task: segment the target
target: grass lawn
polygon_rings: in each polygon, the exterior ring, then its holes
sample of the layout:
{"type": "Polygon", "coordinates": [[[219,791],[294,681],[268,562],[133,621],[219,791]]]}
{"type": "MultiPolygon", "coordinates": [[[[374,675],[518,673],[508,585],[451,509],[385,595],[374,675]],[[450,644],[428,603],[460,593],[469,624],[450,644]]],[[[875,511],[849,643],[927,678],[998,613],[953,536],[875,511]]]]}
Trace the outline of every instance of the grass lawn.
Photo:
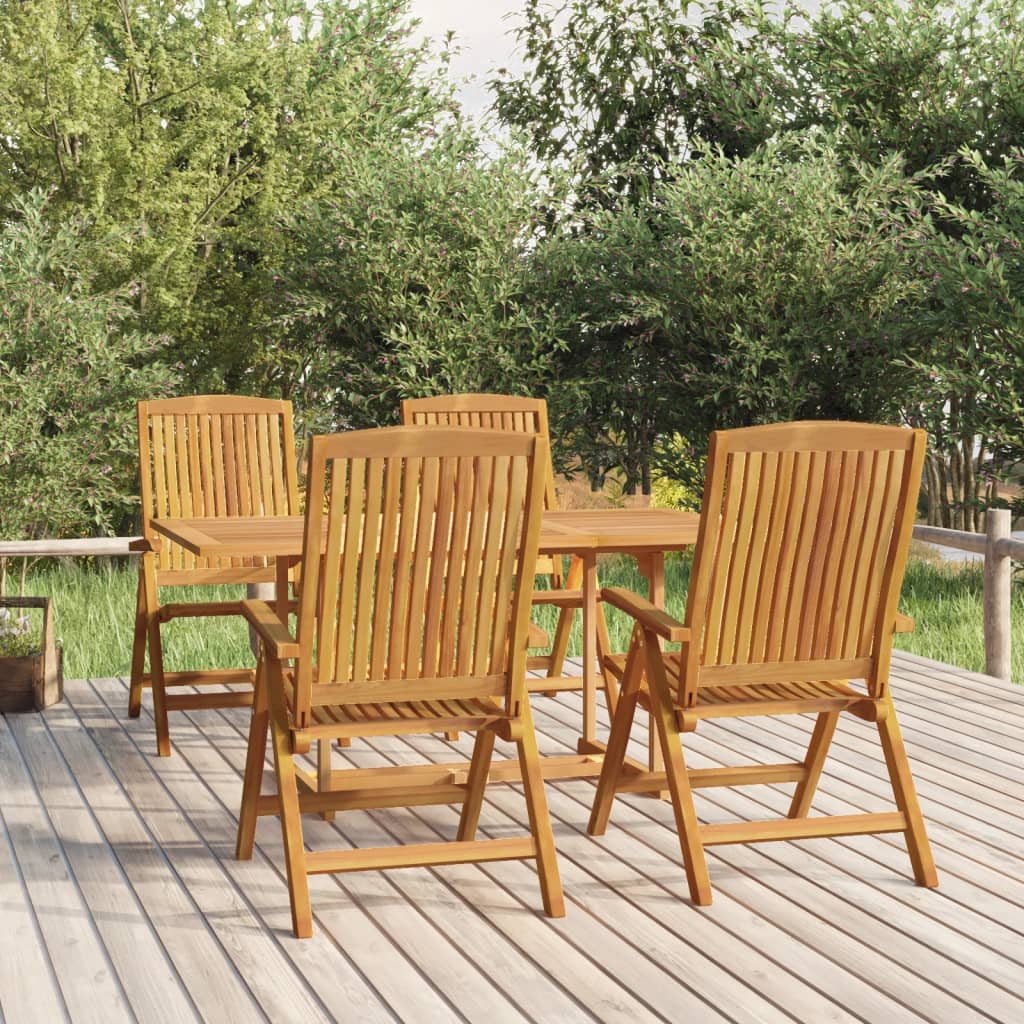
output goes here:
{"type": "MultiPolygon", "coordinates": [[[[134,565],[101,568],[41,563],[29,577],[26,594],[53,596],[56,610],[57,635],[63,640],[67,678],[128,674],[137,577],[134,565]]],[[[907,569],[900,610],[916,619],[915,633],[896,636],[897,647],[975,671],[984,671],[984,648],[982,626],[982,577],[980,565],[961,567],[914,558],[907,569]]],[[[235,618],[178,620],[164,626],[166,667],[171,670],[217,666],[240,667],[253,664],[245,625],[235,618]]],[[[669,612],[682,617],[690,562],[686,555],[670,555],[665,570],[669,612]]],[[[1024,681],[1024,589],[1015,585],[1013,600],[1013,680],[1024,681]]],[[[643,590],[632,559],[611,557],[600,565],[601,583],[643,590]]],[[[241,588],[175,588],[164,591],[170,600],[228,599],[241,593],[241,588]]],[[[609,629],[615,650],[626,650],[631,625],[624,615],[609,609],[609,629]]],[[[554,620],[554,608],[539,609],[538,620],[549,629],[554,620]]],[[[579,622],[570,652],[579,651],[579,622]]]]}

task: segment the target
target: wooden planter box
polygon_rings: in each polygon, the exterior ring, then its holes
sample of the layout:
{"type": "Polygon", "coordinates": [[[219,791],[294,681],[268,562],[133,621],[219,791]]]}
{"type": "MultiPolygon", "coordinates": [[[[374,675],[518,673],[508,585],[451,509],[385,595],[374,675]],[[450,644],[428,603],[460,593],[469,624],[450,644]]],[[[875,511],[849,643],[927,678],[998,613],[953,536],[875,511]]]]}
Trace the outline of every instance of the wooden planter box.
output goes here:
{"type": "Polygon", "coordinates": [[[57,648],[54,639],[52,603],[49,597],[0,598],[0,607],[15,608],[43,608],[42,649],[41,654],[18,657],[0,657],[0,713],[37,711],[61,701],[63,695],[62,650],[57,648]]]}

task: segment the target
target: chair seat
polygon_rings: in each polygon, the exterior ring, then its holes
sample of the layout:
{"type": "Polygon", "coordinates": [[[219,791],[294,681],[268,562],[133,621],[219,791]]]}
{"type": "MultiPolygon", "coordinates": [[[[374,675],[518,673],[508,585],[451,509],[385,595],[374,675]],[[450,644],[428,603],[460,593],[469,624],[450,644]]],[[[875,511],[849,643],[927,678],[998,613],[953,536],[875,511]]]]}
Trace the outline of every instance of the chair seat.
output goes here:
{"type": "MultiPolygon", "coordinates": [[[[817,705],[824,701],[845,705],[868,699],[866,692],[857,689],[845,681],[820,680],[815,681],[776,682],[763,684],[709,685],[700,687],[698,691],[698,703],[695,711],[705,717],[714,717],[714,709],[728,706],[741,705],[748,709],[758,705],[763,706],[764,713],[771,713],[772,704],[790,704],[795,701],[806,701],[817,705]]],[[[677,703],[681,659],[679,653],[667,652],[662,657],[672,694],[677,703]]],[[[623,678],[626,656],[620,654],[606,657],[603,662],[619,679],[623,678]]]]}
{"type": "Polygon", "coordinates": [[[478,729],[506,717],[502,705],[494,698],[445,699],[443,700],[321,705],[310,709],[317,725],[337,725],[341,734],[348,736],[411,734],[430,733],[460,729],[478,729]]]}

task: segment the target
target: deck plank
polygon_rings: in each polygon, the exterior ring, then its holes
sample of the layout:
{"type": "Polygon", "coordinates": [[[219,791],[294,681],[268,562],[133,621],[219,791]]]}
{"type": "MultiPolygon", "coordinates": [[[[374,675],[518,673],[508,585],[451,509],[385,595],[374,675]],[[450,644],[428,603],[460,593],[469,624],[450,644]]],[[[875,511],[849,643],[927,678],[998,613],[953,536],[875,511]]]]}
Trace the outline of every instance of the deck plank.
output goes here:
{"type": "MultiPolygon", "coordinates": [[[[292,939],[279,829],[272,818],[260,821],[253,861],[232,858],[248,715],[245,709],[199,711],[177,716],[172,759],[156,759],[148,694],[142,719],[127,719],[124,680],[68,681],[66,702],[44,714],[0,718],[0,1021],[122,1020],[322,1020],[474,1022],[702,1021],[768,1024],[811,1021],[955,1024],[968,1020],[1016,1024],[1024,1013],[1024,689],[897,651],[893,664],[894,694],[936,856],[940,889],[914,887],[901,835],[713,848],[708,854],[716,902],[702,911],[690,905],[668,804],[637,795],[618,799],[605,837],[585,835],[594,782],[568,779],[547,786],[569,915],[554,921],[541,915],[535,869],[523,861],[312,878],[315,938],[292,939]]],[[[891,801],[873,726],[851,720],[839,729],[815,802],[816,813],[887,809],[891,801]]],[[[685,740],[692,766],[799,758],[809,735],[809,718],[713,721],[685,740]]],[[[341,814],[334,823],[306,817],[309,846],[437,840],[452,835],[458,813],[442,806],[341,814]]],[[[438,737],[374,739],[334,755],[365,766],[465,756],[469,740],[438,737]]],[[[790,786],[698,791],[698,814],[707,821],[773,816],[787,809],[790,786]]],[[[570,692],[534,704],[542,753],[566,752],[579,734],[580,695],[570,692]]],[[[489,786],[480,828],[493,836],[522,832],[527,818],[520,786],[489,786]]],[[[646,722],[637,721],[635,753],[646,740],[646,722]]]]}
{"type": "MultiPolygon", "coordinates": [[[[93,729],[97,744],[143,818],[147,828],[163,850],[250,994],[249,1020],[262,1016],[271,1021],[286,1020],[301,1014],[304,1020],[325,1021],[329,1018],[302,980],[286,967],[286,962],[274,937],[264,929],[245,900],[231,884],[207,846],[200,823],[192,823],[173,802],[163,780],[181,771],[181,767],[168,758],[163,778],[154,772],[120,728],[93,729]]],[[[87,685],[76,682],[70,684],[76,708],[87,710],[91,717],[102,715],[112,722],[107,708],[87,685]]],[[[235,1019],[244,1020],[246,1010],[234,1010],[235,1019]]]]}
{"type": "MultiPolygon", "coordinates": [[[[0,911],[4,925],[0,929],[0,1002],[5,1018],[27,1020],[32,1015],[51,1021],[68,1020],[63,1000],[37,921],[31,897],[19,868],[4,816],[4,806],[15,794],[10,792],[0,795],[0,911]]],[[[10,749],[9,726],[0,718],[0,760],[10,749]]]]}
{"type": "MultiPolygon", "coordinates": [[[[104,754],[106,732],[121,728],[105,709],[70,684],[68,689],[78,698],[48,711],[45,718],[61,752],[83,788],[106,842],[114,850],[133,894],[145,910],[167,954],[204,1020],[243,1021],[260,1017],[257,1005],[182,879],[177,875],[170,859],[146,825],[146,808],[135,805],[104,754]]],[[[146,963],[138,962],[138,970],[148,970],[146,963]]]]}
{"type": "MultiPolygon", "coordinates": [[[[84,795],[67,768],[49,734],[42,716],[12,716],[9,726],[38,789],[45,808],[104,945],[134,1013],[139,1020],[172,1023],[200,1019],[137,900],[126,898],[127,880],[87,806],[84,795]]],[[[87,776],[81,781],[87,786],[90,780],[87,776]]]]}
{"type": "Polygon", "coordinates": [[[67,856],[37,794],[36,787],[23,762],[10,726],[5,721],[0,732],[0,807],[18,864],[71,1020],[85,1022],[130,1021],[134,1018],[83,896],[68,865],[67,856]]]}

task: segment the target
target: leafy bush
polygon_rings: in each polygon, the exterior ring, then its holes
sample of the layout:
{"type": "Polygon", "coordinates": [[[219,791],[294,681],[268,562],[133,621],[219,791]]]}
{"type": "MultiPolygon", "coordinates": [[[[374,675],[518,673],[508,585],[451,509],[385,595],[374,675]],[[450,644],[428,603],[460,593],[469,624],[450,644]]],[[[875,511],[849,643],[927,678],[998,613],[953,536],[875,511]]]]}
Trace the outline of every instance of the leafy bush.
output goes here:
{"type": "Polygon", "coordinates": [[[285,223],[295,261],[279,269],[280,312],[277,318],[296,391],[304,408],[317,409],[340,425],[363,426],[394,422],[402,397],[464,391],[535,392],[544,384],[561,331],[555,305],[537,302],[530,251],[535,245],[540,192],[524,159],[513,150],[496,160],[481,156],[472,137],[452,134],[421,153],[386,141],[355,147],[339,140],[328,153],[334,177],[346,184],[336,199],[308,204],[285,223]]]}
{"type": "Polygon", "coordinates": [[[134,401],[168,391],[173,374],[158,361],[164,353],[164,340],[138,332],[125,293],[96,291],[91,247],[83,241],[81,229],[67,224],[50,224],[46,198],[37,191],[13,202],[12,217],[0,230],[0,537],[4,539],[94,535],[123,529],[135,501],[137,458],[134,401]]]}
{"type": "Polygon", "coordinates": [[[552,270],[552,287],[573,310],[577,330],[561,368],[566,387],[556,403],[559,420],[577,425],[572,441],[588,459],[608,465],[652,461],[682,480],[680,461],[661,451],[666,440],[680,434],[692,443],[691,461],[704,451],[711,429],[798,418],[896,420],[903,392],[920,373],[904,362],[921,306],[929,301],[930,278],[920,259],[931,229],[921,214],[918,190],[903,177],[899,161],[861,170],[858,188],[851,193],[830,146],[806,144],[799,147],[768,145],[747,158],[730,158],[712,151],[678,169],[676,179],[655,188],[650,200],[636,207],[590,212],[582,232],[550,242],[541,255],[552,270]]]}

